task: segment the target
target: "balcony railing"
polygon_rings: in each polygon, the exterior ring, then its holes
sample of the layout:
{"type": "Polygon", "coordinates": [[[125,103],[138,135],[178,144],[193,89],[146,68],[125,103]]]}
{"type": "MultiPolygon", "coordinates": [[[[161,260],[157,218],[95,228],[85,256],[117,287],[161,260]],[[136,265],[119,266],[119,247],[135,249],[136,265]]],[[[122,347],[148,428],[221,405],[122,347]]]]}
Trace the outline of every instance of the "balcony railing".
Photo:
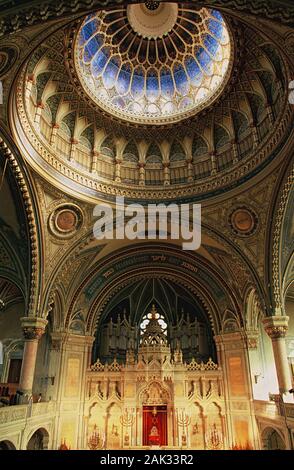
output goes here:
{"type": "Polygon", "coordinates": [[[26,420],[32,418],[36,416],[45,416],[55,411],[55,402],[43,402],[37,403],[32,404],[9,406],[0,408],[0,426],[3,425],[18,421],[26,420]]]}
{"type": "Polygon", "coordinates": [[[290,419],[294,419],[294,403],[284,403],[278,400],[276,401],[272,401],[266,402],[268,401],[255,400],[254,403],[255,416],[265,417],[271,419],[277,419],[282,416],[290,419]]]}

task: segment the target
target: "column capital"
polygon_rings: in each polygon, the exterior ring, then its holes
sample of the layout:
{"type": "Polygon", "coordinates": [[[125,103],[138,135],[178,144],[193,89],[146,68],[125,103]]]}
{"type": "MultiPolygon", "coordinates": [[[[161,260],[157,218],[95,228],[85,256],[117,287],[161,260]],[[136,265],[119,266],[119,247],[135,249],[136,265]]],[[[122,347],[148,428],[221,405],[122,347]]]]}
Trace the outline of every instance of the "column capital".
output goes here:
{"type": "Polygon", "coordinates": [[[276,339],[283,338],[286,336],[288,329],[289,316],[281,316],[275,315],[277,316],[267,317],[262,320],[264,325],[265,330],[268,335],[271,339],[276,339]]]}
{"type": "Polygon", "coordinates": [[[252,331],[246,331],[246,337],[248,349],[257,349],[258,345],[259,336],[259,332],[254,330],[250,330],[252,331]]]}
{"type": "Polygon", "coordinates": [[[45,331],[46,326],[48,322],[46,319],[34,317],[22,317],[21,320],[21,325],[22,327],[25,340],[38,340],[41,338],[45,331]]]}

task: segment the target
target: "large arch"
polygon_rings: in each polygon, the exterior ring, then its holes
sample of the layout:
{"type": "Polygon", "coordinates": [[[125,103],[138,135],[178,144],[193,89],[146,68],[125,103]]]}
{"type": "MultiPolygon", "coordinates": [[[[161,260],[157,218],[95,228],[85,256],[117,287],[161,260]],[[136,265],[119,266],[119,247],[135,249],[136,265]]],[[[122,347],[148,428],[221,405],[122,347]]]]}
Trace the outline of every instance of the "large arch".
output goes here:
{"type": "Polygon", "coordinates": [[[49,439],[49,435],[48,431],[44,428],[39,428],[33,432],[28,440],[27,446],[27,450],[46,450],[48,449],[49,439]]]}
{"type": "Polygon", "coordinates": [[[272,313],[276,309],[277,314],[285,314],[284,303],[284,294],[289,282],[289,276],[293,275],[293,237],[294,231],[293,222],[294,210],[293,206],[294,196],[294,191],[293,187],[294,179],[294,168],[292,163],[289,165],[286,161],[284,172],[277,188],[276,204],[273,210],[273,214],[272,218],[273,222],[270,227],[271,230],[268,236],[268,245],[271,255],[268,260],[266,273],[268,278],[272,304],[272,313]]]}
{"type": "Polygon", "coordinates": [[[265,450],[285,450],[286,446],[283,434],[282,435],[281,431],[271,427],[268,427],[262,431],[262,439],[263,445],[265,450]]]}
{"type": "Polygon", "coordinates": [[[200,298],[209,313],[210,320],[213,325],[215,333],[220,332],[222,321],[222,315],[225,310],[232,310],[239,319],[239,327],[243,322],[240,305],[236,294],[229,286],[215,267],[199,256],[188,254],[172,245],[146,243],[142,245],[136,245],[128,249],[121,250],[106,258],[80,279],[76,288],[72,295],[65,321],[65,327],[68,328],[74,314],[77,303],[81,295],[87,295],[87,291],[96,282],[99,286],[91,297],[87,297],[88,312],[86,323],[86,330],[89,334],[93,334],[97,320],[108,301],[110,292],[114,293],[123,284],[127,282],[124,275],[124,268],[128,270],[128,279],[141,277],[145,275],[153,276],[155,272],[160,276],[173,276],[200,298]],[[222,302],[217,301],[216,294],[222,298],[222,302]],[[208,287],[208,279],[214,287],[208,287]],[[121,266],[121,271],[115,268],[116,265],[121,266]],[[104,276],[105,271],[110,275],[104,276]],[[140,255],[137,254],[140,246],[140,255]]]}
{"type": "Polygon", "coordinates": [[[0,450],[16,450],[16,447],[15,446],[11,441],[7,440],[2,440],[4,441],[0,441],[0,450]]]}
{"type": "Polygon", "coordinates": [[[3,125],[0,132],[0,156],[3,163],[7,160],[6,169],[8,165],[10,179],[13,179],[14,184],[17,189],[19,199],[18,214],[21,212],[25,226],[28,249],[28,264],[27,268],[20,260],[22,267],[21,273],[27,272],[27,277],[25,282],[22,274],[22,288],[26,293],[25,304],[26,302],[26,308],[22,316],[29,315],[37,316],[38,309],[38,301],[41,283],[42,250],[40,248],[41,241],[39,236],[40,232],[40,219],[38,211],[38,206],[36,202],[36,195],[28,169],[25,166],[18,150],[11,140],[3,125]]]}

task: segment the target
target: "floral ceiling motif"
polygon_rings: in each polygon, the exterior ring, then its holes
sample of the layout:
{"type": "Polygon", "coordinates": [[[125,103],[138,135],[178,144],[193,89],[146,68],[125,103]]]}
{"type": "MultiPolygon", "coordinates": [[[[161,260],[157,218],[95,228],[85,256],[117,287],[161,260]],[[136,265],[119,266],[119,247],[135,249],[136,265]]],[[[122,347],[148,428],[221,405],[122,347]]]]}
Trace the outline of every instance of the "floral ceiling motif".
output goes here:
{"type": "Polygon", "coordinates": [[[75,63],[79,80],[90,97],[103,109],[124,120],[145,124],[163,124],[175,122],[194,114],[205,107],[217,98],[228,81],[232,67],[232,44],[229,31],[222,16],[218,11],[202,8],[188,7],[174,3],[162,3],[154,10],[150,10],[145,4],[131,5],[110,10],[97,12],[86,17],[77,34],[75,48],[75,63]]]}

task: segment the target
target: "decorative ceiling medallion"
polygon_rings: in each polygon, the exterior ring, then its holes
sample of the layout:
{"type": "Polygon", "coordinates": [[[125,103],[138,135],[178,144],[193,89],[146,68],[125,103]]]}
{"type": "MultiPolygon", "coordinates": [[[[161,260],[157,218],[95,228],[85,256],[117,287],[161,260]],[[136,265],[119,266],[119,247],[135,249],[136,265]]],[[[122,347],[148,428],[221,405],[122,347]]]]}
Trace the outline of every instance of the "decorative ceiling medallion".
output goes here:
{"type": "Polygon", "coordinates": [[[145,4],[137,4],[105,11],[100,11],[86,17],[76,35],[74,48],[75,66],[80,83],[87,94],[101,109],[116,117],[129,122],[140,124],[164,125],[181,121],[203,110],[219,97],[230,78],[233,65],[233,42],[227,26],[222,16],[218,11],[205,8],[187,7],[183,4],[161,3],[154,11],[145,4]]]}
{"type": "Polygon", "coordinates": [[[62,204],[55,209],[51,214],[49,218],[49,226],[52,233],[60,238],[69,238],[73,236],[81,226],[83,222],[83,216],[82,212],[79,207],[73,204],[62,204]]]}
{"type": "Polygon", "coordinates": [[[127,17],[131,27],[138,35],[144,38],[153,39],[161,38],[169,33],[175,26],[178,16],[178,5],[174,3],[162,3],[155,9],[148,8],[146,4],[129,5],[127,8],[127,17]]]}
{"type": "Polygon", "coordinates": [[[229,223],[233,232],[240,236],[247,237],[253,235],[256,231],[258,223],[258,218],[255,212],[251,208],[245,207],[240,207],[233,210],[229,217],[229,223]]]}
{"type": "Polygon", "coordinates": [[[145,5],[147,9],[153,11],[159,8],[160,4],[160,2],[159,1],[149,0],[147,1],[145,1],[145,5]]]}

